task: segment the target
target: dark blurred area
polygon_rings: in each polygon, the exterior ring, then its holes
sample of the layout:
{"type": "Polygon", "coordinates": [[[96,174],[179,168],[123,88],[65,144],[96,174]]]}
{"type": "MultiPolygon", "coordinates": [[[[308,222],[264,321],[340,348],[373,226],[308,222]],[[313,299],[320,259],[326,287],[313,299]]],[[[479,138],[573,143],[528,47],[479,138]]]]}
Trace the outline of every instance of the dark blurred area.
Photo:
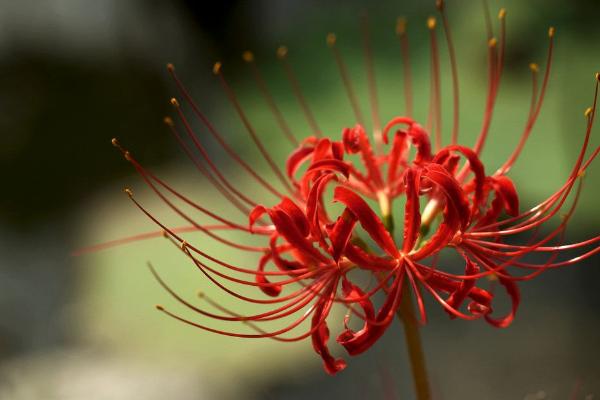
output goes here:
{"type": "MultiPolygon", "coordinates": [[[[0,2],[0,105],[0,178],[4,186],[0,204],[0,398],[30,399],[43,398],[37,388],[50,387],[47,398],[75,399],[95,385],[123,386],[123,391],[98,391],[95,398],[238,398],[299,399],[310,398],[410,398],[411,385],[400,326],[395,326],[369,354],[349,360],[350,368],[337,378],[326,377],[317,362],[298,362],[298,373],[291,372],[294,359],[290,357],[288,370],[248,383],[252,379],[232,371],[230,388],[212,387],[196,364],[187,369],[183,364],[163,370],[144,356],[137,358],[106,343],[99,346],[82,332],[80,297],[89,290],[94,274],[81,266],[82,258],[69,256],[75,248],[112,239],[104,233],[91,237],[89,221],[115,218],[115,224],[124,223],[105,202],[125,202],[118,189],[136,180],[131,167],[109,143],[115,135],[151,168],[176,168],[184,160],[161,120],[172,111],[168,99],[176,93],[164,66],[172,61],[210,117],[220,122],[229,118],[219,106],[224,102],[210,71],[214,61],[222,60],[235,86],[249,85],[240,53],[253,48],[267,72],[277,69],[273,50],[282,42],[299,51],[292,56],[310,98],[319,99],[319,90],[343,90],[336,85],[323,85],[319,72],[328,54],[323,39],[331,29],[358,38],[357,16],[366,11],[373,22],[374,38],[392,32],[396,16],[403,14],[422,22],[434,9],[434,2],[298,1],[146,1],[4,0],[0,2]]],[[[578,399],[589,393],[600,395],[600,348],[598,340],[600,293],[594,286],[600,276],[597,256],[577,266],[543,275],[539,280],[524,284],[522,308],[513,327],[502,331],[448,319],[441,310],[432,311],[430,325],[423,329],[437,399],[471,398],[505,399],[508,393],[527,399],[566,399],[578,381],[583,386],[578,399]]],[[[513,88],[526,81],[528,64],[532,57],[543,60],[546,45],[543,34],[551,22],[573,47],[558,47],[556,74],[559,78],[550,95],[564,110],[564,121],[554,126],[565,165],[570,165],[579,145],[560,129],[578,121],[589,97],[590,79],[578,79],[600,69],[599,3],[595,0],[510,2],[489,1],[492,9],[507,5],[509,12],[506,79],[513,88]],[[538,40],[531,40],[533,32],[542,32],[538,40]]],[[[573,242],[598,234],[597,184],[600,174],[590,174],[578,222],[569,233],[573,242]]],[[[446,1],[459,38],[467,37],[473,31],[483,33],[480,4],[466,0],[446,1]]],[[[424,65],[428,52],[425,35],[412,37],[415,61],[424,65]]],[[[477,59],[473,66],[484,83],[485,47],[470,52],[464,64],[477,59]]],[[[387,67],[392,37],[387,42],[373,46],[387,67]]],[[[280,75],[273,73],[276,94],[287,84],[280,75]]],[[[525,201],[532,204],[540,195],[527,188],[525,201]]],[[[169,321],[157,320],[174,330],[186,329],[169,321]]],[[[333,126],[348,126],[354,121],[334,121],[333,126]]],[[[146,274],[144,269],[136,269],[137,277],[146,274]]],[[[151,306],[154,298],[140,299],[151,306]]],[[[84,314],[103,313],[92,308],[84,314]]],[[[457,41],[458,49],[470,46],[457,41]]],[[[206,336],[197,336],[199,347],[206,336]]],[[[290,99],[286,110],[296,107],[290,99]]],[[[95,292],[100,297],[112,294],[95,292]]]]}

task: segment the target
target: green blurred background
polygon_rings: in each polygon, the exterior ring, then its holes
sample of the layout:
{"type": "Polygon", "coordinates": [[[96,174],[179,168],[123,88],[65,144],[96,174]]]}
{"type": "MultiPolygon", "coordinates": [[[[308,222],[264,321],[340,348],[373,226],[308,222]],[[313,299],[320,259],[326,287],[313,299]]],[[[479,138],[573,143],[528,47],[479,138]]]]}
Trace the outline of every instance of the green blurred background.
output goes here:
{"type": "MultiPolygon", "coordinates": [[[[399,45],[394,33],[396,16],[408,16],[417,118],[425,120],[428,99],[429,49],[425,19],[435,12],[433,1],[224,1],[209,5],[191,1],[86,1],[64,0],[10,2],[0,1],[0,103],[0,176],[4,187],[0,201],[0,399],[196,399],[411,398],[412,388],[400,325],[396,323],[369,353],[349,360],[349,368],[334,378],[326,376],[308,341],[288,345],[269,341],[242,341],[198,331],[168,319],[154,310],[155,302],[175,307],[144,266],[150,260],[175,288],[192,300],[198,290],[211,290],[181,254],[161,238],[71,258],[74,249],[155,229],[120,191],[128,185],[155,214],[174,225],[182,225],[146,188],[109,141],[114,135],[143,162],[172,185],[199,202],[241,221],[240,214],[229,209],[184,157],[161,122],[172,111],[167,99],[177,93],[163,66],[171,61],[200,105],[236,149],[270,176],[210,70],[214,61],[222,60],[225,73],[258,131],[280,164],[292,148],[283,138],[240,57],[243,50],[252,49],[281,110],[300,137],[309,131],[274,53],[282,42],[290,48],[289,57],[322,130],[336,139],[343,128],[355,123],[331,54],[325,43],[326,32],[335,31],[366,114],[368,102],[358,16],[369,13],[382,121],[404,112],[399,45]]],[[[440,307],[430,302],[430,323],[422,330],[436,399],[566,399],[577,384],[581,385],[578,398],[600,393],[599,340],[600,275],[597,256],[577,266],[545,274],[522,285],[523,301],[515,322],[506,330],[493,329],[482,322],[450,321],[440,307]]],[[[525,121],[530,97],[529,62],[544,64],[549,24],[557,27],[556,55],[546,103],[531,139],[511,173],[526,206],[536,205],[564,181],[581,145],[585,124],[583,112],[592,100],[593,74],[600,69],[599,4],[594,0],[489,1],[493,17],[501,6],[508,9],[507,63],[489,140],[482,158],[491,171],[501,164],[516,144],[525,121]]],[[[482,4],[476,0],[448,0],[448,9],[456,45],[461,85],[461,143],[472,144],[481,124],[486,88],[486,51],[482,4]]],[[[572,242],[598,234],[600,215],[597,211],[599,167],[591,167],[580,205],[566,236],[572,242]]],[[[444,128],[448,135],[451,109],[450,84],[445,44],[439,35],[442,52],[444,128]]],[[[244,192],[258,190],[223,157],[220,164],[244,192]]],[[[211,244],[211,251],[238,262],[249,260],[211,244]]],[[[330,324],[334,335],[340,325],[330,324]]]]}

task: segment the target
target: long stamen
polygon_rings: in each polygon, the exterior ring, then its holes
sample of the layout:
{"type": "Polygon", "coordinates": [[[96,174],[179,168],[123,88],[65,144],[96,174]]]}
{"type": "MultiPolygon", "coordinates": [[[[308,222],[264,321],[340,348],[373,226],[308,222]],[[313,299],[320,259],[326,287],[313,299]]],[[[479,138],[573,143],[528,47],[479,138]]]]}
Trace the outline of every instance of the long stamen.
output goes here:
{"type": "Polygon", "coordinates": [[[500,41],[498,61],[497,74],[497,84],[499,84],[501,76],[503,71],[504,65],[505,52],[506,42],[506,10],[503,8],[501,8],[498,13],[498,17],[500,24],[500,36],[499,34],[500,41]]]}
{"type": "Polygon", "coordinates": [[[431,77],[432,81],[431,96],[432,94],[431,103],[430,116],[431,116],[435,139],[435,148],[440,149],[442,145],[441,130],[441,93],[440,76],[439,53],[435,29],[437,24],[435,17],[430,17],[427,21],[427,26],[430,33],[431,61],[431,77]]]}
{"type": "MultiPolygon", "coordinates": [[[[163,202],[177,214],[205,234],[215,240],[221,243],[236,249],[244,251],[257,252],[263,252],[268,250],[268,248],[263,246],[264,247],[249,246],[236,243],[226,239],[216,234],[199,224],[184,212],[171,201],[154,185],[150,179],[152,179],[172,193],[176,194],[181,199],[195,208],[207,215],[221,222],[227,222],[223,218],[201,207],[194,204],[186,198],[178,195],[175,191],[165,184],[158,178],[144,170],[136,161],[132,161],[144,180],[163,202]]],[[[231,228],[246,231],[246,228],[239,225],[230,225],[231,228]]]]}
{"type": "MultiPolygon", "coordinates": [[[[201,262],[190,253],[186,241],[182,242],[180,247],[183,252],[192,260],[199,271],[221,290],[241,300],[254,303],[267,304],[277,303],[289,300],[288,298],[282,297],[267,300],[251,298],[236,292],[222,284],[214,277],[210,274],[216,275],[231,282],[258,287],[263,286],[264,284],[251,281],[246,281],[227,275],[209,267],[207,264],[201,262]]],[[[276,283],[280,285],[285,285],[298,282],[304,279],[314,278],[317,273],[315,272],[310,272],[303,275],[292,278],[276,283]]]]}
{"type": "Polygon", "coordinates": [[[233,205],[245,215],[247,216],[250,210],[241,203],[222,183],[216,178],[213,175],[200,161],[193,153],[189,146],[183,139],[175,127],[173,120],[169,117],[165,117],[164,121],[172,135],[173,135],[186,155],[194,164],[200,173],[207,178],[212,185],[233,205]]]}
{"type": "MultiPolygon", "coordinates": [[[[548,214],[542,216],[542,212],[539,212],[540,218],[535,220],[532,219],[526,224],[503,230],[496,230],[489,232],[479,232],[471,233],[470,235],[483,237],[490,236],[513,235],[531,229],[544,223],[554,216],[560,210],[570,193],[573,186],[578,178],[584,174],[585,170],[582,166],[587,168],[588,162],[584,163],[584,157],[589,144],[590,136],[593,125],[594,117],[597,105],[598,91],[600,82],[598,79],[599,75],[597,73],[593,104],[588,113],[587,109],[585,115],[588,121],[584,140],[577,160],[567,181],[563,187],[552,196],[546,202],[542,203],[545,207],[544,212],[554,207],[548,214]]],[[[597,153],[598,149],[593,154],[593,158],[597,153]]]]}
{"type": "Polygon", "coordinates": [[[284,135],[290,142],[293,146],[298,146],[299,144],[290,127],[283,116],[272,95],[268,89],[264,79],[259,69],[256,64],[254,54],[249,51],[245,51],[242,55],[243,60],[249,65],[254,79],[262,95],[265,99],[269,107],[284,135]]]}
{"type": "MultiPolygon", "coordinates": [[[[540,90],[539,97],[536,102],[536,106],[528,119],[526,126],[521,136],[519,143],[509,158],[498,171],[499,174],[504,174],[508,172],[520,154],[538,118],[545,96],[547,86],[549,81],[549,77],[551,68],[554,45],[555,27],[550,27],[548,31],[549,43],[546,64],[544,76],[540,90]]],[[[532,64],[536,67],[531,67],[533,72],[537,72],[537,64],[532,64]]]]}
{"type": "Polygon", "coordinates": [[[214,174],[218,177],[222,184],[244,202],[253,207],[257,205],[255,201],[246,196],[235,188],[226,177],[222,174],[217,166],[209,155],[205,148],[196,135],[187,119],[181,110],[178,101],[173,98],[170,102],[175,108],[178,115],[184,126],[186,133],[193,143],[196,149],[201,155],[207,163],[214,174]]]}
{"type": "MultiPolygon", "coordinates": [[[[286,281],[278,282],[278,284],[285,284],[294,282],[298,282],[303,279],[308,279],[317,275],[320,271],[312,271],[307,268],[291,271],[259,272],[255,269],[245,268],[233,265],[225,262],[208,254],[189,244],[172,229],[163,224],[139,203],[134,197],[131,189],[124,189],[129,198],[134,204],[141,211],[156,224],[166,233],[164,236],[177,247],[182,249],[186,255],[192,259],[196,265],[209,279],[220,287],[229,292],[231,292],[221,286],[213,277],[206,273],[205,268],[214,273],[227,279],[232,280],[232,278],[207,267],[207,266],[191,254],[192,250],[196,254],[213,262],[229,270],[252,275],[261,274],[265,276],[286,276],[295,275],[297,276],[286,281]]],[[[287,297],[279,297],[279,298],[267,300],[246,300],[264,304],[268,304],[275,303],[287,300],[287,297]]],[[[243,299],[249,299],[245,297],[236,296],[243,299]]]]}
{"type": "MultiPolygon", "coordinates": [[[[189,93],[182,84],[175,72],[175,68],[171,63],[166,67],[174,80],[179,90],[193,110],[194,114],[198,117],[209,132],[230,157],[252,176],[255,180],[271,193],[278,197],[281,197],[281,193],[276,190],[257,173],[253,170],[251,166],[240,157],[223,138],[222,136],[215,128],[205,115],[201,112],[189,93]]],[[[183,113],[177,100],[175,99],[171,99],[171,103],[176,109],[188,132],[193,132],[183,113]]],[[[194,144],[198,141],[195,137],[194,144]]],[[[193,133],[191,136],[196,137],[193,133]]]]}
{"type": "Polygon", "coordinates": [[[367,73],[369,92],[369,96],[371,108],[371,112],[373,127],[373,134],[376,145],[379,147],[382,142],[381,129],[376,82],[373,61],[373,55],[370,38],[369,21],[366,13],[361,16],[361,27],[363,38],[363,49],[367,73]]]}
{"type": "Polygon", "coordinates": [[[497,92],[497,75],[498,61],[497,63],[498,55],[497,46],[498,42],[496,38],[492,37],[487,43],[488,51],[488,89],[481,131],[480,132],[474,147],[474,151],[478,156],[480,154],[486,141],[492,119],[497,92]]]}
{"type": "MultiPolygon", "coordinates": [[[[290,316],[303,308],[307,305],[319,294],[318,291],[324,286],[326,282],[320,282],[317,280],[312,286],[314,286],[313,290],[308,290],[312,287],[306,287],[299,292],[298,296],[288,303],[273,310],[260,314],[245,316],[235,312],[223,306],[211,298],[206,294],[202,292],[198,293],[198,297],[205,301],[210,305],[220,311],[231,316],[229,319],[233,321],[237,320],[252,323],[252,321],[261,322],[270,321],[290,316]]],[[[229,320],[226,317],[221,317],[217,319],[229,320]]],[[[258,327],[255,323],[254,327],[258,327]]]]}
{"type": "Polygon", "coordinates": [[[535,63],[530,63],[529,67],[531,71],[532,77],[532,94],[530,103],[530,107],[528,115],[528,119],[532,118],[535,108],[537,101],[538,79],[539,66],[535,63]]]}
{"type": "Polygon", "coordinates": [[[272,310],[258,314],[245,316],[231,311],[227,309],[208,297],[205,293],[201,292],[197,295],[212,306],[225,313],[230,315],[229,317],[212,313],[195,306],[184,299],[167,284],[158,273],[151,263],[147,263],[152,274],[162,288],[170,294],[176,300],[188,308],[204,316],[223,321],[228,321],[233,322],[238,321],[249,322],[253,321],[258,322],[263,322],[285,317],[294,313],[305,307],[314,298],[314,294],[310,291],[305,289],[298,291],[296,296],[289,302],[272,310]]]}
{"type": "Polygon", "coordinates": [[[448,49],[452,77],[453,99],[453,123],[451,135],[451,143],[456,144],[458,139],[459,125],[459,86],[458,71],[454,45],[450,28],[450,26],[445,9],[445,4],[444,0],[437,0],[436,5],[441,15],[448,49]]]}
{"type": "Polygon", "coordinates": [[[264,286],[264,283],[244,280],[224,273],[213,268],[204,263],[192,254],[192,251],[197,254],[208,259],[229,270],[252,275],[273,276],[279,277],[284,276],[293,276],[275,283],[278,285],[286,285],[294,283],[300,283],[304,279],[315,279],[322,271],[315,271],[295,270],[296,277],[288,272],[280,271],[271,272],[254,270],[233,266],[210,256],[200,251],[188,243],[172,231],[163,225],[154,217],[130,195],[132,202],[155,222],[165,230],[165,236],[172,244],[183,252],[186,256],[192,260],[198,270],[214,284],[224,291],[242,300],[255,303],[264,304],[272,304],[286,301],[297,296],[299,292],[294,292],[286,296],[282,296],[272,299],[255,299],[241,295],[223,285],[215,278],[211,274],[235,283],[240,284],[257,287],[264,286]]]}
{"type": "Polygon", "coordinates": [[[406,115],[411,118],[413,114],[412,84],[409,51],[409,44],[407,32],[407,20],[403,17],[399,17],[397,20],[396,29],[396,33],[399,38],[401,53],[403,70],[404,88],[406,115]]]}
{"type": "MultiPolygon", "coordinates": [[[[219,170],[198,138],[198,137],[181,109],[179,102],[175,98],[171,98],[171,103],[175,109],[179,118],[183,124],[186,132],[194,144],[197,149],[210,166],[214,173],[218,175],[224,185],[241,199],[254,207],[257,203],[251,200],[236,189],[233,186],[223,175],[219,170]]],[[[227,151],[234,160],[240,165],[260,184],[272,194],[277,197],[281,197],[283,195],[278,191],[264,179],[247,163],[242,159],[227,145],[227,151]]]]}
{"type": "Polygon", "coordinates": [[[341,54],[336,45],[337,39],[335,34],[329,33],[326,38],[327,44],[332,51],[334,57],[345,89],[352,108],[358,123],[364,126],[364,118],[355,92],[345,63],[341,54]]]}
{"type": "Polygon", "coordinates": [[[288,50],[286,46],[281,46],[276,50],[277,57],[281,62],[287,77],[292,87],[295,96],[300,105],[304,115],[315,136],[320,137],[322,136],[322,132],[318,125],[314,116],[303,94],[298,80],[291,65],[287,60],[288,50]]]}
{"type": "Polygon", "coordinates": [[[402,58],[402,68],[404,83],[404,98],[406,109],[406,117],[412,117],[413,113],[412,86],[412,80],[410,66],[410,61],[408,39],[408,32],[406,28],[407,24],[406,18],[402,17],[399,17],[396,22],[396,34],[400,43],[400,54],[402,58]]]}
{"type": "MultiPolygon", "coordinates": [[[[248,227],[237,224],[224,218],[193,202],[186,197],[179,193],[170,186],[148,171],[143,168],[131,154],[120,145],[117,139],[113,138],[112,141],[113,146],[117,147],[122,153],[125,159],[131,163],[143,179],[148,185],[163,201],[177,212],[178,209],[160,192],[152,182],[153,180],[180,199],[209,217],[238,230],[249,232],[250,231],[248,227]]],[[[185,218],[189,222],[200,229],[200,225],[184,214],[180,213],[181,216],[185,218]]],[[[132,193],[128,188],[127,194],[132,197],[132,193]]]]}
{"type": "Polygon", "coordinates": [[[218,76],[220,82],[230,101],[236,110],[243,124],[263,157],[277,177],[287,190],[291,193],[294,193],[286,178],[273,160],[263,144],[249,120],[240,103],[235,93],[225,78],[222,72],[222,66],[220,62],[216,62],[213,69],[214,74],[218,76]]]}
{"type": "MultiPolygon", "coordinates": [[[[254,334],[246,334],[220,330],[196,323],[171,312],[166,309],[161,305],[157,305],[156,309],[173,318],[188,325],[207,331],[227,336],[242,338],[262,338],[275,337],[288,332],[297,327],[309,317],[315,307],[313,306],[309,312],[305,313],[303,316],[285,328],[273,332],[269,332],[254,334]]],[[[303,334],[301,337],[305,337],[303,334]]]]}
{"type": "MultiPolygon", "coordinates": [[[[162,229],[158,231],[155,231],[143,233],[121,238],[108,241],[94,245],[77,249],[70,254],[73,256],[79,256],[96,252],[128,244],[157,238],[164,237],[165,233],[162,229]]],[[[190,233],[197,232],[201,230],[192,224],[191,226],[186,226],[171,228],[173,232],[180,233],[190,233]]],[[[212,231],[219,230],[227,230],[236,229],[226,225],[202,225],[203,229],[212,231]]]]}

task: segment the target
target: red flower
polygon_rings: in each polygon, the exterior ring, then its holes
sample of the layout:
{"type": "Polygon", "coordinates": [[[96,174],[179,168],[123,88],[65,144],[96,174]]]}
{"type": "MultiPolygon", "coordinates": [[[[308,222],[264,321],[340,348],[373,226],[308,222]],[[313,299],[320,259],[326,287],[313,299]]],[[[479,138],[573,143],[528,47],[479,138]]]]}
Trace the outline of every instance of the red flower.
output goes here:
{"type": "Polygon", "coordinates": [[[573,264],[598,252],[600,235],[579,243],[563,244],[564,231],[576,205],[579,191],[574,189],[600,148],[589,151],[589,139],[595,115],[599,75],[591,108],[586,111],[587,124],[581,150],[569,176],[552,195],[528,211],[520,211],[517,189],[507,174],[520,154],[540,112],[549,79],[555,29],[550,28],[548,58],[541,86],[537,92],[538,66],[531,66],[534,85],[533,100],[520,142],[508,160],[490,176],[479,157],[486,141],[502,73],[504,53],[504,11],[500,12],[500,40],[488,37],[489,84],[481,134],[472,148],[458,144],[459,122],[459,90],[454,49],[442,2],[438,3],[450,54],[454,101],[453,127],[450,144],[442,148],[439,64],[434,19],[428,19],[432,53],[432,93],[430,115],[424,127],[413,119],[405,21],[399,20],[398,29],[405,66],[407,115],[392,118],[381,130],[367,25],[363,24],[373,121],[373,144],[364,127],[363,117],[334,35],[327,36],[358,123],[337,136],[324,137],[304,97],[291,65],[286,61],[287,49],[282,47],[277,51],[305,117],[315,133],[299,142],[273,100],[250,52],[244,53],[260,89],[287,139],[295,146],[283,170],[273,160],[265,144],[259,138],[224,76],[219,62],[213,69],[252,139],[280,185],[257,173],[252,165],[238,155],[196,105],[170,65],[169,69],[188,107],[228,156],[276,201],[262,202],[237,188],[219,168],[176,100],[172,101],[184,132],[177,129],[169,117],[164,121],[196,168],[248,222],[241,222],[231,216],[220,216],[185,196],[146,169],[115,141],[148,185],[169,208],[189,222],[190,227],[168,228],[128,193],[136,205],[188,256],[204,277],[236,299],[265,308],[252,315],[244,315],[206,298],[217,311],[201,308],[182,298],[151,268],[159,283],[181,304],[203,316],[198,322],[186,319],[159,306],[167,315],[204,330],[242,338],[269,338],[286,342],[311,338],[315,351],[322,357],[326,371],[332,375],[345,367],[345,361],[333,357],[328,347],[329,335],[328,316],[335,305],[347,310],[345,328],[338,331],[336,340],[352,356],[369,349],[384,333],[398,311],[405,289],[414,294],[423,323],[427,319],[421,291],[428,291],[452,317],[467,319],[483,318],[494,326],[505,327],[512,322],[519,304],[518,281],[530,279],[548,269],[573,264]],[[198,231],[234,249],[258,256],[258,265],[234,265],[211,254],[209,244],[194,245],[184,241],[181,232],[198,231]],[[512,310],[499,318],[493,311],[493,292],[479,286],[496,277],[512,301],[512,310]],[[444,248],[454,249],[464,260],[464,273],[456,273],[438,263],[438,255],[444,248]],[[224,230],[233,230],[264,239],[261,246],[232,242],[219,233],[224,230]],[[394,200],[405,198],[401,241],[393,233],[394,200]],[[219,223],[208,227],[200,223],[176,204],[184,203],[219,223]],[[210,319],[242,324],[243,329],[220,330],[210,326],[210,319]],[[542,229],[562,211],[569,200],[572,204],[557,227],[542,229]],[[546,261],[536,265],[525,258],[532,253],[548,254],[546,261]],[[249,296],[239,289],[239,285],[258,288],[265,296],[249,296]],[[281,321],[280,329],[264,330],[262,322],[281,321]],[[358,318],[363,324],[358,330],[349,327],[349,318],[358,318]],[[580,250],[576,258],[561,257],[562,252],[580,250]],[[341,212],[332,212],[331,202],[342,206],[341,212]]]}

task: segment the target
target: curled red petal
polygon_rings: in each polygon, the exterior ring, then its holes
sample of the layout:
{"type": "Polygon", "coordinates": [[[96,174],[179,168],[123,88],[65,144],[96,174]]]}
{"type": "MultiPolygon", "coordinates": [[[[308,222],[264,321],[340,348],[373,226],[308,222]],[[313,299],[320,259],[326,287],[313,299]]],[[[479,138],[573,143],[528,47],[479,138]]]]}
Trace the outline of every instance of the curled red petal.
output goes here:
{"type": "Polygon", "coordinates": [[[253,232],[253,227],[256,221],[257,220],[268,211],[267,210],[263,205],[258,205],[250,212],[249,217],[249,230],[253,232]]]}
{"type": "Polygon", "coordinates": [[[472,215],[474,216],[483,202],[484,185],[486,179],[484,167],[477,154],[472,150],[466,147],[457,145],[452,145],[444,148],[437,153],[432,162],[438,162],[438,160],[442,160],[452,152],[458,152],[463,154],[469,163],[469,168],[475,176],[475,195],[471,210],[472,215]]]}
{"type": "Polygon", "coordinates": [[[344,148],[343,143],[338,141],[335,141],[331,143],[331,151],[333,158],[341,160],[343,159],[344,152],[344,148]]]}
{"type": "Polygon", "coordinates": [[[456,228],[452,226],[457,224],[450,224],[446,222],[441,222],[436,231],[427,242],[414,253],[410,257],[415,260],[421,260],[439,251],[447,245],[454,237],[456,233],[456,228]]]}
{"type": "Polygon", "coordinates": [[[287,197],[283,197],[281,203],[274,207],[285,212],[292,220],[294,224],[305,237],[309,235],[309,221],[304,213],[292,200],[287,197]]]}
{"type": "Polygon", "coordinates": [[[519,200],[517,192],[514,184],[511,179],[503,175],[493,177],[493,184],[496,191],[501,194],[504,204],[505,209],[507,214],[511,216],[515,216],[519,214],[519,200]]]}
{"type": "Polygon", "coordinates": [[[312,242],[307,239],[293,222],[289,215],[278,209],[268,210],[269,215],[279,234],[291,245],[297,250],[317,261],[325,262],[329,261],[318,249],[314,247],[312,242]]]}
{"type": "MultiPolygon", "coordinates": [[[[457,309],[459,308],[470,292],[475,285],[475,279],[463,279],[460,283],[460,285],[450,296],[447,301],[447,304],[451,307],[457,309]]],[[[466,258],[465,275],[471,275],[475,274],[479,272],[479,267],[474,263],[470,259],[466,258]]],[[[450,315],[451,318],[455,318],[455,315],[447,311],[450,315]]]]}
{"type": "Polygon", "coordinates": [[[504,200],[501,194],[497,191],[493,191],[493,198],[487,210],[484,215],[480,217],[475,226],[475,229],[495,222],[502,212],[504,208],[504,200]]]}
{"type": "Polygon", "coordinates": [[[310,224],[311,224],[311,231],[315,237],[321,238],[322,234],[321,233],[320,222],[327,223],[328,219],[326,212],[322,206],[321,208],[323,193],[327,184],[331,181],[335,181],[338,179],[336,175],[332,173],[322,175],[315,180],[314,184],[311,188],[308,197],[306,205],[306,214],[310,224]]]}
{"type": "Polygon", "coordinates": [[[358,303],[363,312],[364,322],[363,326],[359,331],[354,331],[348,328],[346,330],[339,334],[336,340],[346,348],[350,355],[354,355],[361,352],[357,345],[363,337],[370,336],[369,330],[373,328],[372,323],[375,319],[375,310],[371,301],[361,289],[346,279],[342,280],[342,287],[344,296],[343,301],[349,304],[358,303]]]}
{"type": "Polygon", "coordinates": [[[408,133],[412,140],[413,145],[417,148],[417,152],[414,160],[414,164],[418,165],[422,165],[427,162],[431,161],[431,145],[428,133],[419,125],[415,123],[409,128],[408,133]]]}
{"type": "Polygon", "coordinates": [[[465,229],[469,223],[470,215],[469,205],[464,192],[454,177],[448,173],[448,171],[440,165],[431,163],[427,166],[423,175],[437,186],[445,198],[448,210],[448,213],[453,213],[458,219],[459,225],[459,229],[465,229]]]}
{"type": "MultiPolygon", "coordinates": [[[[511,311],[505,316],[500,318],[496,318],[492,317],[489,313],[485,315],[486,321],[492,325],[499,328],[505,328],[509,326],[513,321],[520,303],[520,292],[516,282],[511,279],[499,275],[498,278],[499,281],[504,287],[511,300],[511,311]]],[[[502,275],[509,275],[506,271],[502,270],[502,275]]]]}
{"type": "Polygon", "coordinates": [[[415,245],[418,238],[421,221],[419,196],[420,186],[420,172],[416,172],[411,169],[407,169],[405,177],[405,189],[406,197],[404,223],[403,248],[403,252],[409,252],[415,245]]]}
{"type": "Polygon", "coordinates": [[[393,184],[397,177],[399,168],[404,161],[405,163],[408,153],[407,132],[403,130],[399,130],[394,137],[392,147],[389,154],[388,161],[388,183],[393,184]]]}
{"type": "Polygon", "coordinates": [[[346,362],[342,359],[335,359],[331,354],[326,344],[329,338],[329,330],[326,322],[324,320],[312,336],[313,349],[319,354],[323,360],[324,369],[328,374],[333,375],[342,370],[347,366],[346,362]]]}
{"type": "Polygon", "coordinates": [[[258,272],[255,277],[256,281],[260,286],[259,287],[265,294],[272,297],[277,297],[281,292],[283,286],[276,284],[269,282],[263,273],[266,265],[271,258],[271,254],[266,254],[259,259],[258,272]]]}
{"type": "Polygon", "coordinates": [[[371,308],[370,301],[366,303],[361,302],[359,303],[368,318],[365,319],[365,326],[360,330],[355,332],[348,329],[340,334],[336,341],[343,346],[350,355],[357,355],[369,349],[385,332],[394,318],[394,315],[399,302],[399,298],[402,294],[402,288],[399,282],[401,279],[397,277],[384,302],[374,319],[371,308]]]}
{"type": "Polygon", "coordinates": [[[397,260],[393,259],[380,257],[365,251],[359,247],[351,243],[348,243],[345,249],[344,255],[351,261],[361,268],[375,271],[390,270],[397,266],[398,264],[397,260]]]}
{"type": "MultiPolygon", "coordinates": [[[[453,279],[434,271],[428,271],[426,281],[429,285],[437,290],[441,290],[450,293],[454,292],[460,288],[461,282],[453,279]]],[[[468,292],[468,297],[472,299],[476,303],[488,306],[490,305],[493,298],[493,295],[489,292],[483,289],[476,287],[472,287],[468,292]]]]}
{"type": "Polygon", "coordinates": [[[408,117],[395,117],[387,123],[384,127],[382,131],[382,139],[385,144],[387,144],[389,140],[388,139],[388,133],[391,129],[393,127],[396,125],[401,124],[408,125],[409,127],[416,123],[415,122],[414,120],[408,117]]]}
{"type": "Polygon", "coordinates": [[[275,234],[271,236],[270,244],[271,254],[273,261],[278,268],[283,271],[291,271],[305,268],[305,266],[302,262],[288,260],[281,257],[281,253],[284,249],[286,250],[290,250],[292,246],[287,245],[287,248],[280,246],[276,246],[277,239],[280,235],[275,234]]]}
{"type": "Polygon", "coordinates": [[[322,171],[337,172],[343,175],[348,178],[350,172],[350,168],[346,162],[336,159],[330,158],[332,159],[323,159],[316,162],[310,165],[305,174],[305,176],[309,176],[309,173],[313,173],[322,171]]]}
{"type": "Polygon", "coordinates": [[[333,155],[332,146],[332,141],[327,138],[321,138],[318,142],[315,148],[312,161],[313,163],[319,161],[323,159],[336,158],[333,155]]]}
{"type": "Polygon", "coordinates": [[[331,242],[332,256],[336,262],[337,262],[344,251],[357,221],[357,219],[355,215],[346,208],[339,217],[333,227],[329,231],[328,235],[331,242]]]}
{"type": "Polygon", "coordinates": [[[344,128],[342,132],[342,141],[345,151],[350,154],[354,154],[360,152],[360,141],[356,131],[350,128],[344,128]]]}
{"type": "Polygon", "coordinates": [[[377,244],[392,257],[398,257],[399,252],[390,233],[385,228],[381,220],[361,197],[349,189],[341,186],[335,187],[334,197],[334,201],[341,202],[356,216],[362,227],[377,244]]]}
{"type": "Polygon", "coordinates": [[[371,145],[368,137],[363,127],[359,123],[353,128],[345,128],[342,135],[344,146],[347,152],[352,153],[360,152],[362,162],[367,172],[367,179],[374,184],[376,188],[381,189],[383,186],[383,182],[380,170],[371,145]]]}
{"type": "Polygon", "coordinates": [[[333,300],[331,295],[333,290],[335,290],[335,286],[330,285],[330,287],[328,291],[320,296],[311,321],[313,328],[318,326],[311,336],[313,347],[316,353],[320,355],[323,361],[324,369],[328,374],[333,375],[342,370],[346,367],[346,362],[342,359],[335,359],[331,354],[327,346],[327,343],[329,339],[329,330],[325,320],[329,312],[333,300]]]}
{"type": "Polygon", "coordinates": [[[424,258],[440,250],[448,244],[455,236],[458,231],[466,228],[470,219],[470,209],[465,195],[460,186],[454,177],[450,175],[446,169],[440,165],[432,163],[427,166],[424,170],[423,175],[435,185],[439,191],[445,203],[443,214],[443,219],[433,236],[416,252],[411,256],[416,260],[424,258]]]}
{"type": "Polygon", "coordinates": [[[295,183],[295,175],[297,171],[300,167],[303,162],[307,160],[314,151],[314,147],[310,146],[306,147],[302,146],[293,151],[286,161],[286,172],[288,177],[295,183]]]}

